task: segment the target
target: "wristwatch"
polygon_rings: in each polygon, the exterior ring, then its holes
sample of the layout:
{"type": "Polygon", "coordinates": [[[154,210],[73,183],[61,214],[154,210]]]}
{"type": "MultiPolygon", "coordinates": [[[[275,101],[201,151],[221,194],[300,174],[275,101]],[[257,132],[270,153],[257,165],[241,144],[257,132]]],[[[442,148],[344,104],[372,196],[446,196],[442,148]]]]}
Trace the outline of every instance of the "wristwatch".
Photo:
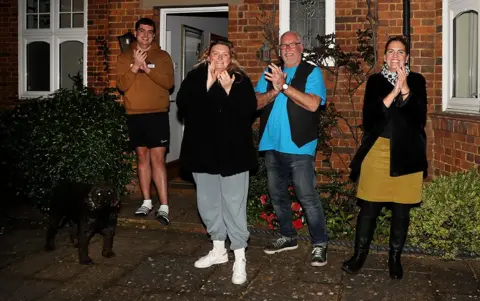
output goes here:
{"type": "Polygon", "coordinates": [[[284,91],[288,89],[289,85],[285,83],[285,84],[282,85],[282,91],[284,91]]]}

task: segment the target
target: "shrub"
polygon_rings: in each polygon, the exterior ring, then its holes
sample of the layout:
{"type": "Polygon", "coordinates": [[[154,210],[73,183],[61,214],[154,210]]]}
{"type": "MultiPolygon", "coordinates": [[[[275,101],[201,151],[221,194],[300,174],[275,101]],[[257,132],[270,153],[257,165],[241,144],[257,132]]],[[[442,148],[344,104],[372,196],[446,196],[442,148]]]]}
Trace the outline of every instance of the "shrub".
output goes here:
{"type": "Polygon", "coordinates": [[[422,248],[428,251],[441,251],[444,258],[454,258],[462,251],[479,254],[480,248],[480,176],[476,170],[471,170],[468,172],[459,172],[446,176],[442,176],[435,179],[430,183],[425,185],[423,193],[423,203],[421,208],[412,211],[412,216],[410,230],[411,244],[422,248]]]}
{"type": "Polygon", "coordinates": [[[53,186],[60,180],[68,180],[92,183],[110,183],[122,191],[132,178],[132,154],[128,151],[126,122],[123,107],[116,101],[116,96],[108,91],[98,94],[87,88],[76,90],[60,90],[45,98],[31,99],[11,110],[2,112],[0,118],[0,132],[3,141],[0,148],[2,175],[6,177],[0,184],[19,196],[25,196],[43,209],[48,209],[48,200],[53,186]]]}

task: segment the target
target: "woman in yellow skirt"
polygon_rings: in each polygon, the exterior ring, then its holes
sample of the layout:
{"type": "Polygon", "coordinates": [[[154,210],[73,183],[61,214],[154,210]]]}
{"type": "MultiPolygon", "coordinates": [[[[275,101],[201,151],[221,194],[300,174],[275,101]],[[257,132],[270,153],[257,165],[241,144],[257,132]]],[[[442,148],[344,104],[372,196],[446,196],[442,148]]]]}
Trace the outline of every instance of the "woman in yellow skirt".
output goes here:
{"type": "Polygon", "coordinates": [[[354,255],[343,263],[342,269],[348,273],[355,274],[359,272],[366,259],[376,226],[376,221],[384,205],[392,211],[389,245],[389,256],[388,265],[391,279],[400,279],[404,276],[400,258],[407,235],[409,224],[409,213],[411,208],[421,202],[422,184],[423,178],[427,176],[426,139],[425,129],[427,108],[426,81],[421,74],[409,71],[408,63],[409,51],[407,41],[402,37],[395,36],[389,39],[385,46],[385,63],[381,71],[369,77],[366,87],[363,110],[363,120],[364,134],[362,142],[350,166],[351,170],[350,178],[354,181],[358,180],[357,195],[360,212],[357,219],[354,255]]]}

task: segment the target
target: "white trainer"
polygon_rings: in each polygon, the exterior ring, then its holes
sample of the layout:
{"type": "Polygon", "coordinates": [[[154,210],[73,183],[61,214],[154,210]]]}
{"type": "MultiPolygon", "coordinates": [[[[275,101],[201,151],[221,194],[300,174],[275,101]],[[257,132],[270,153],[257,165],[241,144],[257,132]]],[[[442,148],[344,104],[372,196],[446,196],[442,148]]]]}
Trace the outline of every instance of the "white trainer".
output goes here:
{"type": "Polygon", "coordinates": [[[211,266],[216,264],[220,264],[228,262],[228,256],[227,251],[226,249],[222,250],[212,249],[207,255],[202,257],[195,262],[194,266],[197,268],[207,268],[211,266]]]}
{"type": "Polygon", "coordinates": [[[233,266],[232,283],[239,285],[243,284],[245,283],[247,279],[246,266],[246,260],[244,259],[236,259],[233,266]]]}

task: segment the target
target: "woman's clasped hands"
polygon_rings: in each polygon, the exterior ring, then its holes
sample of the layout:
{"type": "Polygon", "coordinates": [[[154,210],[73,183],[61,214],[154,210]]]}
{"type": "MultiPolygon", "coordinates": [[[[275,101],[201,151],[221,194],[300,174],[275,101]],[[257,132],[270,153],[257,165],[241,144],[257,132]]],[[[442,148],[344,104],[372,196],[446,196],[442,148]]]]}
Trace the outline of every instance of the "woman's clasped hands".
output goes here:
{"type": "Polygon", "coordinates": [[[215,71],[215,67],[214,64],[209,63],[208,67],[207,78],[207,92],[213,84],[218,80],[218,81],[225,91],[227,95],[228,95],[235,80],[235,75],[230,76],[227,70],[225,70],[221,72],[215,71]]]}

